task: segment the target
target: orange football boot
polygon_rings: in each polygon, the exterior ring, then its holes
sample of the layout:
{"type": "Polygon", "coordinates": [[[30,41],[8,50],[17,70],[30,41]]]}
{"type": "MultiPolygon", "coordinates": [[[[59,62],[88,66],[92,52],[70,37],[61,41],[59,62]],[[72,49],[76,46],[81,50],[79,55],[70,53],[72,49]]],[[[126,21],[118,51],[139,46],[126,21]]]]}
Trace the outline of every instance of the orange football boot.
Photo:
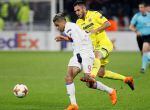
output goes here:
{"type": "Polygon", "coordinates": [[[129,85],[128,86],[132,89],[130,90],[134,90],[134,81],[132,77],[126,77],[124,80],[125,83],[129,85]]]}
{"type": "Polygon", "coordinates": [[[67,107],[68,108],[64,110],[78,110],[78,105],[71,104],[67,107]]]}
{"type": "Polygon", "coordinates": [[[117,102],[117,97],[115,88],[112,92],[112,93],[109,94],[110,96],[111,101],[114,106],[117,102]]]}

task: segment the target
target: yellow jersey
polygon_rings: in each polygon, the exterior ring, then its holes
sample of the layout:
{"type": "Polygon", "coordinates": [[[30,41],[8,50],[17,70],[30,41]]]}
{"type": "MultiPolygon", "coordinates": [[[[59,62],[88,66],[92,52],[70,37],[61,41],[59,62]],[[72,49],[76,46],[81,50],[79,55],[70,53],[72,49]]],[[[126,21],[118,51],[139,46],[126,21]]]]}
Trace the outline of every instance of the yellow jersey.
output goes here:
{"type": "MultiPolygon", "coordinates": [[[[102,14],[96,11],[87,11],[87,15],[86,13],[85,19],[78,19],[76,22],[77,25],[82,29],[88,32],[93,29],[97,29],[97,28],[101,27],[104,22],[109,21],[103,16],[102,15],[102,14]]],[[[113,47],[111,42],[108,37],[104,29],[103,31],[95,34],[90,34],[90,37],[92,41],[94,48],[94,49],[100,46],[100,47],[108,49],[108,51],[112,51],[112,47],[113,47]],[[106,47],[109,46],[109,48],[106,47]]]]}

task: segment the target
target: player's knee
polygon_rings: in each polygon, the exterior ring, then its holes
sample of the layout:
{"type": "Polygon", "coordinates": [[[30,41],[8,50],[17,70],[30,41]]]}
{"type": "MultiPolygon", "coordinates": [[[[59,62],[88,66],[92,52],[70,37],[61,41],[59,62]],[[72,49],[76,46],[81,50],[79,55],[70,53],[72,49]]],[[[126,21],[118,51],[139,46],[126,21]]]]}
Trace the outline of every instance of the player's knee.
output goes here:
{"type": "Polygon", "coordinates": [[[145,53],[149,51],[147,48],[143,48],[145,49],[142,49],[142,53],[145,53]]]}
{"type": "Polygon", "coordinates": [[[69,75],[66,75],[65,79],[66,83],[72,83],[73,82],[73,78],[69,75]]]}
{"type": "Polygon", "coordinates": [[[98,73],[98,76],[102,78],[103,78],[103,77],[105,73],[105,71],[100,69],[98,73]]]}
{"type": "Polygon", "coordinates": [[[143,53],[148,52],[149,52],[150,48],[149,43],[144,43],[143,46],[142,51],[143,53]]]}
{"type": "Polygon", "coordinates": [[[102,56],[99,51],[95,51],[95,58],[99,59],[103,57],[102,56]]]}

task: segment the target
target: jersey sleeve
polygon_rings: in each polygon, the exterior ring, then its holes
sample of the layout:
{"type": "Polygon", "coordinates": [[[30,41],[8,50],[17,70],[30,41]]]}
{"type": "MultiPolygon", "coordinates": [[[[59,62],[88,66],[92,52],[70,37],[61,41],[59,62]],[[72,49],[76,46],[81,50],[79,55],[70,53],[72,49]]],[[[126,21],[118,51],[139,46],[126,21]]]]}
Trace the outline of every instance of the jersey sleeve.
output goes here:
{"type": "Polygon", "coordinates": [[[64,35],[65,36],[71,37],[71,33],[72,29],[68,29],[63,33],[64,35]]]}
{"type": "Polygon", "coordinates": [[[135,25],[136,25],[137,21],[137,15],[138,17],[137,13],[136,16],[135,14],[131,20],[130,24],[135,25]]]}
{"type": "Polygon", "coordinates": [[[102,14],[96,11],[93,13],[93,18],[95,18],[95,22],[96,21],[101,24],[102,24],[107,21],[108,21],[102,14]]]}
{"type": "Polygon", "coordinates": [[[65,31],[66,35],[70,37],[72,39],[71,43],[72,42],[74,46],[73,47],[75,48],[73,48],[76,53],[80,53],[80,50],[79,52],[80,48],[80,40],[78,38],[80,37],[77,37],[81,35],[78,35],[77,31],[76,33],[76,26],[74,25],[70,25],[65,31]]]}

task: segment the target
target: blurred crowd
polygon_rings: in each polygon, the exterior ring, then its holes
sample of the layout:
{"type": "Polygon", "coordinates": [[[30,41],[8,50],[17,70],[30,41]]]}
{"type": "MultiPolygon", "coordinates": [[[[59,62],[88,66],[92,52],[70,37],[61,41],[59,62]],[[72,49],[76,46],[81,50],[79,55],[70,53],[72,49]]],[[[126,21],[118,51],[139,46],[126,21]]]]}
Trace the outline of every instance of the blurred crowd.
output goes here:
{"type": "MultiPolygon", "coordinates": [[[[82,0],[85,1],[88,9],[93,10],[100,11],[106,18],[110,20],[110,22],[114,24],[114,30],[121,30],[125,31],[130,29],[128,28],[130,23],[130,21],[132,17],[138,10],[138,4],[143,0],[82,0]]],[[[65,0],[65,11],[71,15],[70,18],[72,21],[76,21],[76,16],[75,16],[73,11],[73,7],[71,7],[75,0],[65,0]]],[[[150,1],[150,0],[146,0],[143,2],[149,3],[150,1]]]]}
{"type": "Polygon", "coordinates": [[[50,9],[50,2],[32,2],[29,0],[0,0],[0,30],[26,30],[24,31],[36,29],[36,26],[38,29],[36,30],[44,29],[45,26],[45,31],[49,25],[50,9]]]}
{"type": "MultiPolygon", "coordinates": [[[[42,0],[39,2],[35,0],[33,1],[35,2],[28,0],[0,0],[0,30],[43,30],[48,31],[50,28],[50,1],[42,1],[42,0]]],[[[87,8],[91,10],[101,11],[101,12],[105,17],[109,19],[109,20],[113,25],[113,30],[121,30],[125,31],[128,30],[129,23],[131,19],[131,18],[138,10],[138,4],[142,1],[140,0],[85,0],[87,5],[87,8]]],[[[73,10],[73,3],[77,0],[64,0],[64,10],[67,14],[67,18],[74,22],[75,22],[77,18],[76,17],[73,10]]],[[[148,0],[147,0],[148,2],[150,1],[148,0]]]]}
{"type": "Polygon", "coordinates": [[[21,28],[26,30],[27,26],[28,22],[29,24],[30,13],[30,9],[28,1],[16,0],[9,0],[9,2],[5,2],[1,1],[0,4],[0,30],[3,30],[7,24],[8,20],[9,21],[9,25],[12,25],[17,28],[21,29],[21,28]]]}

